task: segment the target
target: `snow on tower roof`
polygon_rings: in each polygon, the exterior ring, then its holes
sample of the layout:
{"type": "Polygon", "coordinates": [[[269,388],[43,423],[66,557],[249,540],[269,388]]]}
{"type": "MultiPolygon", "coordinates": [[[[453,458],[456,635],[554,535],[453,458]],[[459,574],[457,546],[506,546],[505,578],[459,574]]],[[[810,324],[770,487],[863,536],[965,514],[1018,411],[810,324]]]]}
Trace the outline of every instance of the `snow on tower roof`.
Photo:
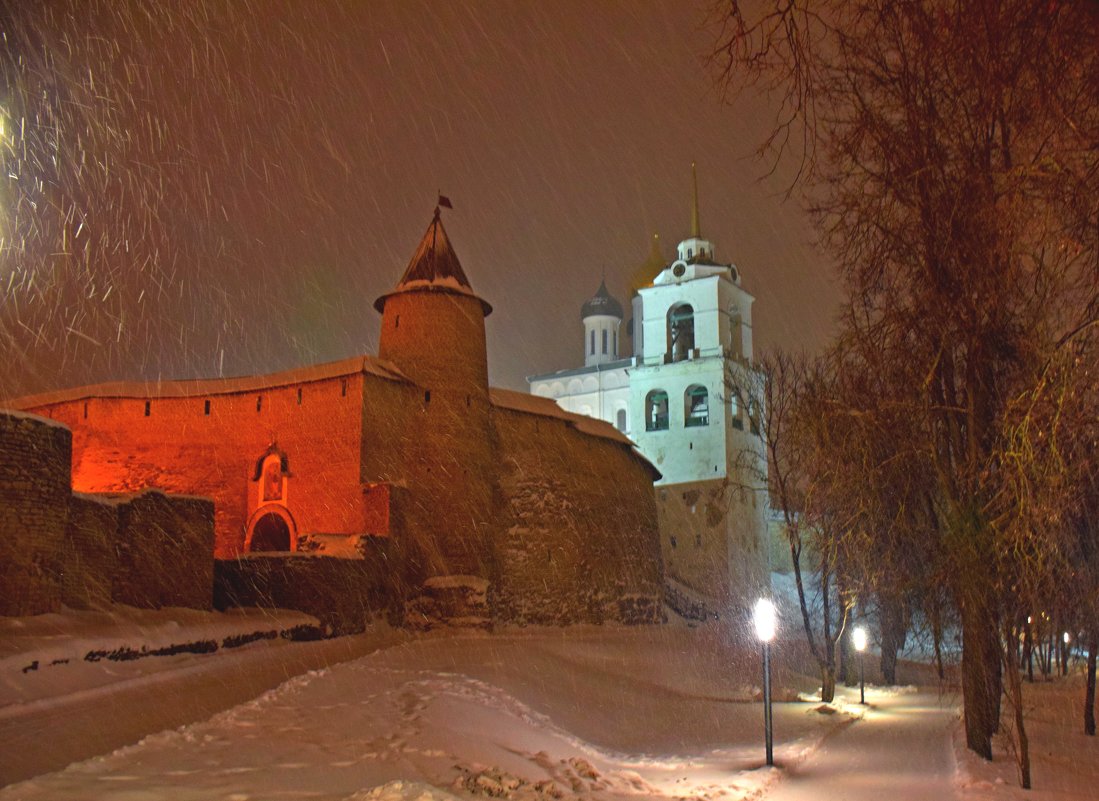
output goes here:
{"type": "Polygon", "coordinates": [[[441,221],[440,209],[437,205],[432,221],[429,225],[404,274],[393,291],[378,298],[374,304],[376,310],[382,313],[385,301],[389,296],[406,291],[434,291],[465,295],[475,298],[482,304],[485,317],[492,312],[491,306],[475,294],[463,270],[441,221]]]}
{"type": "Polygon", "coordinates": [[[604,279],[596,293],[593,297],[583,304],[581,314],[581,319],[598,315],[604,315],[616,317],[621,320],[623,316],[622,306],[607,290],[604,279]]]}

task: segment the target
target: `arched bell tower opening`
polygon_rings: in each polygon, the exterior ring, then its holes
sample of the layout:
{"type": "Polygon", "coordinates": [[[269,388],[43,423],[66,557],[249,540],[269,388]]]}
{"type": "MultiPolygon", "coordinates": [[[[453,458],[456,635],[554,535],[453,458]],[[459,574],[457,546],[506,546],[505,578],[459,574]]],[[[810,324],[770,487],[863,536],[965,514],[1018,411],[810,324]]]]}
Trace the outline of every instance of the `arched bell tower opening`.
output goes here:
{"type": "Polygon", "coordinates": [[[667,362],[677,362],[691,358],[695,347],[695,332],[694,309],[690,304],[682,303],[674,306],[669,310],[667,317],[667,335],[668,343],[667,362]]]}

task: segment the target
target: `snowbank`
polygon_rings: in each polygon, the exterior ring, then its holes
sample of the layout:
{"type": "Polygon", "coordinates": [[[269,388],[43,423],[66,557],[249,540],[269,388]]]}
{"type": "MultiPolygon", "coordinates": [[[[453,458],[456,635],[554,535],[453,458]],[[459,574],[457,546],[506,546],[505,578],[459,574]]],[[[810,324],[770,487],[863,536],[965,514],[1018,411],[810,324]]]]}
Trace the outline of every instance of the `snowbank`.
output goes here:
{"type": "Polygon", "coordinates": [[[964,730],[960,721],[954,732],[954,750],[958,765],[957,784],[965,801],[1005,801],[1009,799],[1059,801],[1099,798],[1099,738],[1083,735],[1083,675],[1077,674],[1065,679],[1023,685],[1026,727],[1030,748],[1033,789],[1029,792],[1021,789],[1010,740],[1004,731],[994,739],[993,762],[987,762],[966,748],[964,730]]]}
{"type": "MultiPolygon", "coordinates": [[[[429,799],[482,796],[518,799],[743,798],[776,779],[778,771],[762,769],[762,707],[748,698],[759,669],[756,649],[739,650],[722,626],[530,629],[495,635],[425,636],[328,669],[306,673],[255,699],[199,723],[152,735],[135,745],[2,790],[0,799],[206,799],[210,798],[429,799]]],[[[789,766],[805,758],[831,730],[854,719],[841,710],[821,715],[818,704],[778,703],[775,709],[776,758],[789,766]]],[[[780,653],[776,660],[776,685],[782,698],[812,687],[780,653]]],[[[163,704],[186,704],[187,697],[165,694],[163,704]]]]}

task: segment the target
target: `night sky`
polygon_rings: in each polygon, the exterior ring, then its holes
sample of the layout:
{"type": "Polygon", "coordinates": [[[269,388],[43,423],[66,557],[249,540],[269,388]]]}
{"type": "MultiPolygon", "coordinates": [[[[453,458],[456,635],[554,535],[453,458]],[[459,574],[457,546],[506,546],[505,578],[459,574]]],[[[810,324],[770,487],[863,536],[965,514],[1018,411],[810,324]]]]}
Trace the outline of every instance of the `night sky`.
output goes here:
{"type": "Polygon", "coordinates": [[[818,348],[830,333],[839,298],[827,259],[813,246],[810,225],[795,203],[781,200],[787,172],[766,179],[767,165],[752,157],[772,114],[758,97],[724,104],[704,63],[716,33],[706,25],[707,2],[320,2],[7,2],[1,5],[0,125],[0,397],[103,380],[259,373],[376,351],[379,319],[371,303],[396,283],[429,222],[439,190],[454,202],[444,222],[472,285],[496,309],[488,321],[490,379],[497,385],[526,391],[525,376],[582,364],[579,306],[595,292],[604,271],[612,293],[626,305],[628,279],[648,254],[651,232],[659,232],[668,258],[689,226],[690,162],[698,161],[702,233],[716,243],[718,260],[737,263],[755,304],[756,345],[818,348]]]}

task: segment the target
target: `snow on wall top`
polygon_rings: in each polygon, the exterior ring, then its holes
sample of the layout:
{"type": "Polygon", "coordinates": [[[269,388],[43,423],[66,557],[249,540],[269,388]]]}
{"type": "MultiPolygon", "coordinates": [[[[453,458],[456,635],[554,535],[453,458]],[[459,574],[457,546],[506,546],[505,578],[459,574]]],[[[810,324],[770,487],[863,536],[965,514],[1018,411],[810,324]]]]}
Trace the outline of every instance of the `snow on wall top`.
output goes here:
{"type": "Polygon", "coordinates": [[[69,430],[68,426],[56,420],[38,415],[18,410],[15,406],[16,401],[11,401],[12,408],[7,408],[10,402],[4,402],[0,403],[0,415],[9,418],[19,420],[27,420],[45,426],[69,430]]]}
{"type": "Polygon", "coordinates": [[[364,373],[394,381],[409,382],[408,378],[391,362],[370,356],[358,356],[353,358],[264,375],[227,378],[113,382],[64,389],[16,398],[0,404],[15,409],[36,408],[53,404],[88,398],[175,398],[224,395],[253,392],[359,373],[364,373]]]}
{"type": "Polygon", "coordinates": [[[588,416],[575,414],[564,410],[553,400],[515,391],[489,387],[490,402],[496,406],[530,414],[556,418],[567,423],[582,433],[610,440],[627,447],[652,470],[657,481],[662,475],[658,469],[637,449],[635,443],[611,424],[588,416]]]}

